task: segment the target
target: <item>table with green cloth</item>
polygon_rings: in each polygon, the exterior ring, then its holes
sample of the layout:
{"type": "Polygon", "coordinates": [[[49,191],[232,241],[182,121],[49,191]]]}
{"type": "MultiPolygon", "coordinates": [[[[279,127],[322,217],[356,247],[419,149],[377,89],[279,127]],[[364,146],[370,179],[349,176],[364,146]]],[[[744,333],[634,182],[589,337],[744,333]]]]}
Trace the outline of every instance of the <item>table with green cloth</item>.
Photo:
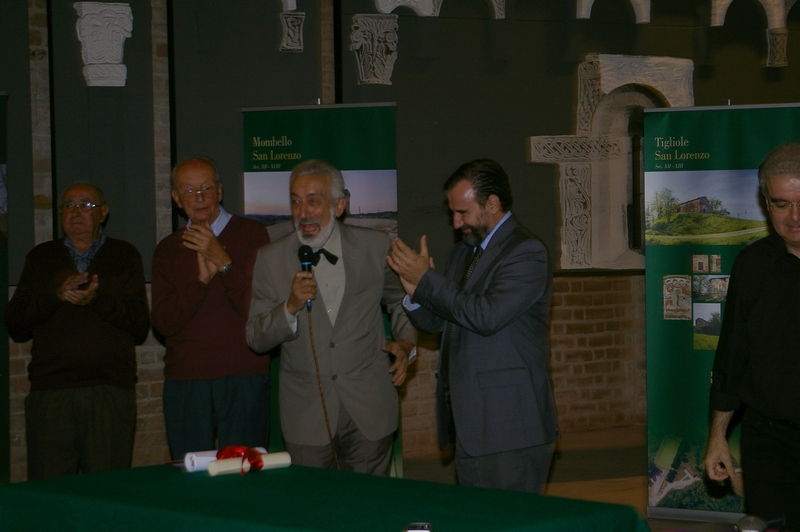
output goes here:
{"type": "Polygon", "coordinates": [[[79,530],[195,531],[204,530],[237,531],[325,531],[402,532],[410,522],[430,522],[434,532],[571,531],[648,531],[646,523],[635,509],[627,506],[530,494],[310,468],[293,465],[287,468],[212,477],[203,472],[189,473],[173,466],[161,465],[19,483],[0,486],[0,531],[79,530]]]}

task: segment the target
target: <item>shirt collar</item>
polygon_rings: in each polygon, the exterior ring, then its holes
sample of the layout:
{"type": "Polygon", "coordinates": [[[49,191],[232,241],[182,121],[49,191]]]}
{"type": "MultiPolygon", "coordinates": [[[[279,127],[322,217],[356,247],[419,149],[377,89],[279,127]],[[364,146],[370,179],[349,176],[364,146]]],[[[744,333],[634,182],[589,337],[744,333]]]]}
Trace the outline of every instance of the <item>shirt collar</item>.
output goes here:
{"type": "Polygon", "coordinates": [[[107,237],[101,225],[98,238],[94,240],[88,249],[85,253],[80,253],[68,238],[64,237],[64,244],[68,249],[73,260],[80,274],[87,271],[89,265],[99,249],[105,242],[107,237]]]}
{"type": "MultiPolygon", "coordinates": [[[[211,225],[210,228],[215,236],[218,237],[225,228],[233,216],[225,210],[220,204],[219,206],[219,214],[216,219],[211,225]]],[[[191,219],[187,222],[186,226],[190,227],[192,223],[191,219]]]]}
{"type": "Polygon", "coordinates": [[[339,223],[335,220],[331,220],[335,225],[332,233],[327,242],[323,246],[326,250],[335,255],[341,259],[342,255],[342,248],[341,233],[339,229],[339,223]]]}
{"type": "Polygon", "coordinates": [[[499,221],[488,235],[483,240],[480,245],[483,250],[487,248],[489,243],[493,236],[502,224],[506,222],[511,216],[511,211],[508,211],[499,221]]]}

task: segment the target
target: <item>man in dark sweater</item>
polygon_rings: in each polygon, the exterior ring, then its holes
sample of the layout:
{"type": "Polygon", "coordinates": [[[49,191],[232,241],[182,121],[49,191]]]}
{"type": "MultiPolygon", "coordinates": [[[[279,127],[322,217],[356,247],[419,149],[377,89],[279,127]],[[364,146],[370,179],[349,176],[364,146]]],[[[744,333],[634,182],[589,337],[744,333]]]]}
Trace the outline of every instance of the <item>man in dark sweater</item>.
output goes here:
{"type": "Polygon", "coordinates": [[[768,520],[777,527],[785,521],[786,530],[800,530],[800,399],[800,358],[797,353],[800,342],[800,181],[800,143],[786,143],[773,150],[759,167],[758,177],[774,233],[748,246],[736,257],[731,274],[722,329],[713,367],[710,403],[712,418],[705,460],[706,475],[712,480],[722,482],[737,475],[726,439],[728,427],[736,410],[743,409],[741,437],[741,462],[744,475],[745,502],[748,512],[768,520]]]}
{"type": "Polygon", "coordinates": [[[141,256],[131,244],[106,236],[101,226],[109,213],[102,192],[91,184],[75,184],[66,190],[60,203],[61,221],[65,238],[38,245],[29,253],[17,288],[6,309],[5,321],[13,340],[20,342],[32,339],[32,359],[28,367],[31,390],[25,402],[28,480],[130,467],[136,421],[136,370],[135,345],[146,338],[149,328],[148,307],[141,256]]]}
{"type": "Polygon", "coordinates": [[[207,450],[230,445],[266,446],[269,423],[269,356],[260,356],[249,349],[245,337],[245,325],[248,317],[253,269],[257,251],[270,241],[266,229],[256,222],[227,213],[221,205],[222,187],[216,166],[207,158],[191,158],[177,165],[173,171],[171,182],[173,199],[189,218],[187,225],[161,241],[154,254],[152,279],[153,325],[166,341],[165,376],[163,399],[167,437],[173,459],[180,459],[188,452],[207,450]]]}

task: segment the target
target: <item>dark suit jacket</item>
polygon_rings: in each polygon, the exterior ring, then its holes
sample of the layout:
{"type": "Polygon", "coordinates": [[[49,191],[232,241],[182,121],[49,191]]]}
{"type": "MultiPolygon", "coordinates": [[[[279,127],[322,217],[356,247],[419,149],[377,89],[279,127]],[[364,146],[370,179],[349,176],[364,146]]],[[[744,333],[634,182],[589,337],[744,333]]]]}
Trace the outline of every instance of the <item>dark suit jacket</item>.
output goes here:
{"type": "MultiPolygon", "coordinates": [[[[386,342],[381,305],[385,305],[391,315],[394,338],[416,342],[416,333],[402,309],[403,290],[398,277],[387,265],[385,259],[390,243],[386,233],[339,223],[346,279],[345,291],[335,325],[331,325],[320,293],[311,310],[314,340],[330,424],[335,431],[341,401],[361,432],[372,441],[395,432],[398,424],[398,393],[391,381],[389,355],[380,349],[386,342]]],[[[301,269],[297,253],[300,243],[293,232],[261,249],[256,260],[247,333],[248,344],[260,353],[281,344],[279,395],[282,431],[286,441],[305,445],[327,445],[328,441],[312,352],[306,309],[297,314],[297,332],[292,332],[284,313],[284,304],[289,295],[295,273],[301,269]]]]}
{"type": "MultiPolygon", "coordinates": [[[[430,332],[442,331],[447,321],[453,322],[449,361],[451,403],[458,440],[469,455],[479,456],[555,442],[556,436],[556,416],[548,372],[549,344],[548,340],[551,287],[547,266],[547,253],[542,243],[511,216],[494,234],[463,291],[457,287],[474,251],[461,241],[452,251],[443,276],[431,268],[422,278],[412,299],[423,307],[409,312],[413,325],[430,332]]],[[[451,443],[444,412],[442,379],[440,375],[437,385],[440,442],[443,447],[451,443]]]]}

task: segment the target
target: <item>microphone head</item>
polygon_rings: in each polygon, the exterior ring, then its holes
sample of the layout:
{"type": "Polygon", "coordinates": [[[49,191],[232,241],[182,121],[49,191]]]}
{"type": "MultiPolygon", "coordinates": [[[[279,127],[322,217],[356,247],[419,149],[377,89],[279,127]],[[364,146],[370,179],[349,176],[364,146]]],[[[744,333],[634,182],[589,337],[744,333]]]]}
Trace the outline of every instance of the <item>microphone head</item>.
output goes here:
{"type": "Polygon", "coordinates": [[[305,264],[309,264],[313,262],[313,251],[311,247],[307,245],[302,245],[298,250],[298,257],[301,263],[305,264]]]}

